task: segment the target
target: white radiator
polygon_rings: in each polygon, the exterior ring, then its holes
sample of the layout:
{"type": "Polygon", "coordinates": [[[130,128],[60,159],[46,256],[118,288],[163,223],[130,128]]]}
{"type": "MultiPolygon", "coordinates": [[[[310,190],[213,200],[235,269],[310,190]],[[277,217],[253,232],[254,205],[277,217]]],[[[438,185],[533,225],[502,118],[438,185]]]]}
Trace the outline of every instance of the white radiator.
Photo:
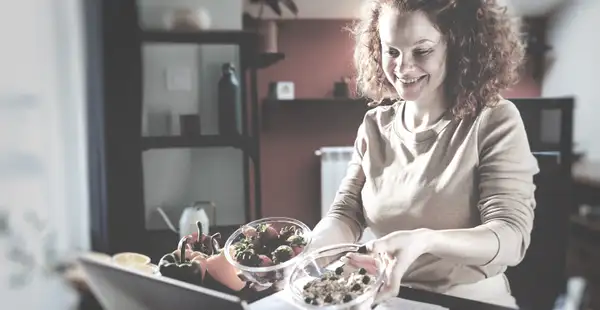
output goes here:
{"type": "MultiPolygon", "coordinates": [[[[345,176],[348,165],[354,151],[354,147],[322,147],[314,153],[321,158],[321,217],[324,217],[328,211],[334,199],[342,180],[345,176]]],[[[363,232],[363,236],[360,242],[362,243],[375,238],[368,228],[363,232]]]]}
{"type": "Polygon", "coordinates": [[[328,211],[335,197],[337,191],[346,173],[347,167],[355,147],[323,147],[316,151],[316,155],[320,156],[321,160],[321,217],[324,217],[328,211]]]}

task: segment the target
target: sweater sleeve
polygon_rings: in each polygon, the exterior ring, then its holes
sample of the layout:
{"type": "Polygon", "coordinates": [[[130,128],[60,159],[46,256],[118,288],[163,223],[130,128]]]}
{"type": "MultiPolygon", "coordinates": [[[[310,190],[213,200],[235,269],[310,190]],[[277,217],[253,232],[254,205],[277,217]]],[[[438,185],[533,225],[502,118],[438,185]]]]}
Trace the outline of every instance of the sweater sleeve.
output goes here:
{"type": "Polygon", "coordinates": [[[338,243],[353,243],[358,241],[361,237],[365,226],[364,219],[361,192],[365,182],[365,176],[362,166],[362,160],[366,147],[365,122],[363,121],[358,130],[354,145],[354,151],[347,167],[346,173],[339,187],[333,202],[326,216],[318,223],[313,231],[313,243],[316,248],[330,245],[338,243]]]}
{"type": "Polygon", "coordinates": [[[533,224],[536,203],[534,195],[535,187],[533,180],[534,175],[539,172],[538,164],[530,149],[528,140],[520,113],[514,104],[509,101],[503,101],[498,105],[483,112],[488,115],[482,115],[478,133],[479,153],[480,160],[478,169],[479,177],[479,191],[480,195],[478,207],[481,215],[482,224],[493,232],[498,240],[498,250],[495,256],[487,265],[501,265],[514,266],[521,262],[530,243],[530,236],[533,224]]]}

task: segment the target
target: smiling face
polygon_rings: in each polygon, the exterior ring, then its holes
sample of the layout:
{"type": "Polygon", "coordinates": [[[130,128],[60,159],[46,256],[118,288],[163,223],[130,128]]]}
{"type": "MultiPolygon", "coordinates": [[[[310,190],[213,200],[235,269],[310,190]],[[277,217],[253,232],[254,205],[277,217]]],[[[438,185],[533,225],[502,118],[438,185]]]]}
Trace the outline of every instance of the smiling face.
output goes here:
{"type": "Polygon", "coordinates": [[[382,10],[379,22],[379,35],[381,40],[382,56],[382,66],[387,79],[394,87],[402,99],[409,101],[414,101],[421,105],[426,105],[441,99],[444,93],[443,85],[446,74],[446,59],[447,51],[446,44],[442,35],[435,27],[425,14],[419,11],[404,13],[396,9],[387,7],[382,10]]]}

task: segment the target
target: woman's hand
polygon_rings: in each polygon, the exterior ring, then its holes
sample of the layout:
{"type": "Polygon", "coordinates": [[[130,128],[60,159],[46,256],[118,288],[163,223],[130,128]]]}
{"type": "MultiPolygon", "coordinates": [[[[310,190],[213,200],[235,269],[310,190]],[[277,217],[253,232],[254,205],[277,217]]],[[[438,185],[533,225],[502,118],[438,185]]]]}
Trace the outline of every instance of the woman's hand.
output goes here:
{"type": "MultiPolygon", "coordinates": [[[[369,242],[365,244],[369,252],[380,254],[387,258],[386,275],[386,279],[384,284],[376,298],[376,304],[392,297],[396,297],[399,292],[402,278],[412,263],[423,254],[428,252],[427,230],[422,229],[407,231],[399,231],[391,233],[381,238],[369,242]]],[[[358,254],[351,254],[351,259],[360,264],[368,265],[365,257],[358,254]]]]}

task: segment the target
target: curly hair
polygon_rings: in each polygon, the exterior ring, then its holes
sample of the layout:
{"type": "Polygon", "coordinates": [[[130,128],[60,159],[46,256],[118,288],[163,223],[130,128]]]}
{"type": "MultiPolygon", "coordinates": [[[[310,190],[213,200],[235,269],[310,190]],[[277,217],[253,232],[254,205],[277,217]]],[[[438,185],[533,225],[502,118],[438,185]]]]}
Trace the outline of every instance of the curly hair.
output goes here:
{"type": "Polygon", "coordinates": [[[519,70],[525,55],[523,42],[519,30],[519,24],[508,15],[505,7],[498,4],[496,0],[368,0],[366,5],[363,18],[359,19],[351,29],[356,41],[354,60],[357,72],[357,86],[359,94],[371,100],[370,106],[376,106],[388,100],[401,99],[391,84],[386,78],[381,64],[382,58],[381,44],[378,30],[379,18],[383,8],[394,8],[404,12],[422,11],[442,34],[447,44],[447,74],[444,85],[452,114],[457,118],[477,115],[484,107],[494,105],[498,100],[501,91],[516,83],[519,77],[519,70]]]}

